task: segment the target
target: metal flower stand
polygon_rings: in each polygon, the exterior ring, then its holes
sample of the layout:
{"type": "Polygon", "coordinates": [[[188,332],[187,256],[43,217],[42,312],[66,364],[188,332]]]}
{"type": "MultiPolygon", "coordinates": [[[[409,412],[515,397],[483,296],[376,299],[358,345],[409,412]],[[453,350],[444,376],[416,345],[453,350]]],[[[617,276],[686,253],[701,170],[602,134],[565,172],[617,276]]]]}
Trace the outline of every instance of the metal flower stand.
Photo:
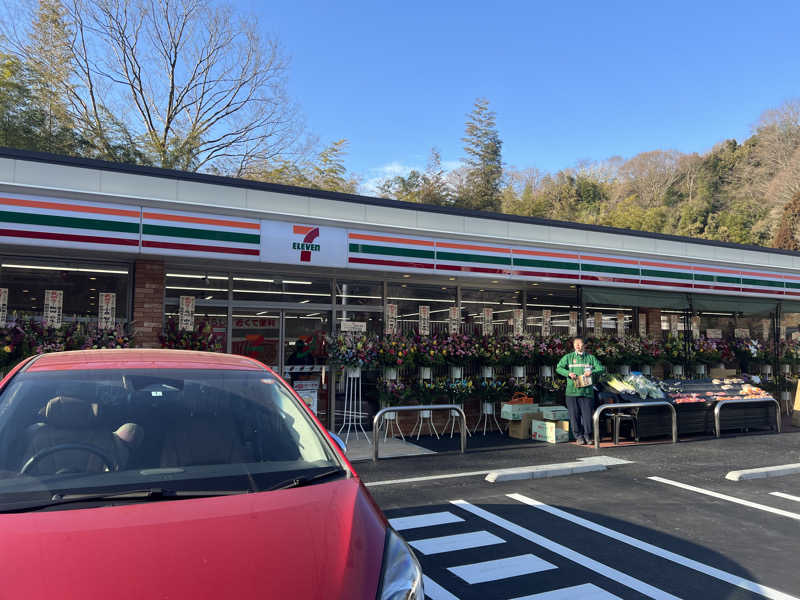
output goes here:
{"type": "Polygon", "coordinates": [[[433,433],[437,439],[441,439],[432,420],[432,411],[428,410],[421,410],[418,414],[418,419],[411,432],[409,437],[413,437],[416,430],[417,432],[416,438],[418,441],[422,431],[423,425],[427,425],[429,434],[433,433]]]}
{"type": "MultiPolygon", "coordinates": [[[[452,438],[454,433],[454,429],[457,422],[460,422],[460,412],[450,409],[448,419],[444,426],[443,431],[443,436],[447,429],[450,425],[451,432],[450,437],[452,438]]],[[[470,431],[468,427],[466,429],[467,436],[471,437],[472,433],[470,431]]],[[[463,412],[463,404],[459,404],[462,410],[463,412]]]]}
{"type": "Polygon", "coordinates": [[[405,441],[402,431],[397,422],[397,412],[387,412],[382,418],[381,427],[384,431],[384,440],[385,442],[390,434],[394,439],[395,435],[395,430],[402,440],[405,441]]]}
{"type": "Polygon", "coordinates": [[[503,431],[496,417],[495,410],[495,406],[493,402],[482,402],[482,414],[473,431],[475,434],[483,421],[483,434],[485,437],[487,426],[489,423],[489,417],[492,418],[498,431],[503,431]]]}
{"type": "Polygon", "coordinates": [[[342,432],[346,430],[344,437],[345,444],[347,444],[351,430],[353,430],[357,438],[359,428],[370,445],[369,437],[363,427],[362,420],[365,415],[362,411],[361,376],[361,368],[346,368],[346,384],[345,405],[343,417],[343,424],[337,433],[341,438],[342,432]]]}

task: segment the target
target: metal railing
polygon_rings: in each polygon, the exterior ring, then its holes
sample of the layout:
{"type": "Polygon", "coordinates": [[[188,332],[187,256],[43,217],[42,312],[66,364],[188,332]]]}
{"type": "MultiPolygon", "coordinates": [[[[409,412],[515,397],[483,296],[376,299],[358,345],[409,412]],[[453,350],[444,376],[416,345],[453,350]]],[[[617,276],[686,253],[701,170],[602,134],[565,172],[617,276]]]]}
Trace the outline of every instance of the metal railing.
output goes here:
{"type": "Polygon", "coordinates": [[[377,461],[379,457],[379,429],[380,421],[384,414],[394,412],[412,412],[442,410],[449,410],[458,412],[461,419],[460,436],[460,451],[463,455],[466,449],[467,427],[466,416],[462,407],[458,405],[452,405],[441,404],[437,405],[420,405],[389,407],[384,408],[378,411],[375,415],[373,421],[372,439],[373,443],[373,462],[377,461]]]}
{"type": "Polygon", "coordinates": [[[672,433],[673,443],[678,443],[677,418],[677,413],[674,406],[670,402],[664,401],[653,401],[651,402],[621,403],[614,403],[604,404],[600,406],[594,411],[593,416],[594,448],[598,449],[600,445],[599,430],[599,423],[600,417],[603,411],[611,409],[619,409],[642,408],[658,406],[668,406],[671,412],[672,422],[672,433]]]}
{"type": "Polygon", "coordinates": [[[775,399],[770,397],[770,398],[749,399],[743,398],[736,399],[720,400],[716,405],[714,409],[714,415],[715,433],[717,438],[721,437],[720,414],[721,408],[728,404],[745,404],[771,402],[776,405],[776,432],[781,433],[781,411],[779,402],[775,399]]]}

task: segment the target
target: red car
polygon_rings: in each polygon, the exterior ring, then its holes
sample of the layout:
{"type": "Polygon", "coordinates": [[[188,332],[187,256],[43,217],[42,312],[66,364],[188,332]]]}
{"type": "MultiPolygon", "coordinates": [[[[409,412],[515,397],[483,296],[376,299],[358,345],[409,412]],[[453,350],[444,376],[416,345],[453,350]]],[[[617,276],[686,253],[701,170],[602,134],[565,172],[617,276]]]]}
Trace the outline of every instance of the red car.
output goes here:
{"type": "Polygon", "coordinates": [[[18,599],[169,599],[234,598],[423,600],[420,566],[405,542],[392,530],[338,446],[288,385],[265,365],[241,356],[170,350],[91,350],[40,355],[23,362],[0,383],[0,597],[18,599]]]}

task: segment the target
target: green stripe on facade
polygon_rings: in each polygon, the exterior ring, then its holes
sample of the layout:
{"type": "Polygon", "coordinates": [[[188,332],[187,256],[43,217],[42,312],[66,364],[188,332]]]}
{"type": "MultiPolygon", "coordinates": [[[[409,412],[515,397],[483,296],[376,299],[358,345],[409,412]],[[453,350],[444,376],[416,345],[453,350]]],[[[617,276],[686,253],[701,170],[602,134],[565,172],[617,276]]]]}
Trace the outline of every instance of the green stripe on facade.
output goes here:
{"type": "Polygon", "coordinates": [[[349,243],[349,252],[393,256],[435,259],[435,252],[432,250],[423,250],[410,248],[392,247],[388,247],[353,243],[349,243]]]}
{"type": "Polygon", "coordinates": [[[695,273],[693,278],[697,281],[700,281],[713,282],[717,279],[713,276],[695,273]]]}
{"type": "Polygon", "coordinates": [[[494,256],[470,254],[465,254],[440,251],[436,250],[436,256],[437,260],[442,260],[462,262],[473,262],[487,264],[492,264],[511,265],[511,256],[494,256]]]}
{"type": "Polygon", "coordinates": [[[600,265],[585,263],[581,263],[581,271],[606,273],[625,274],[634,275],[638,276],[640,272],[638,268],[622,267],[606,265],[600,265]]]}
{"type": "Polygon", "coordinates": [[[524,266],[559,269],[578,271],[580,266],[576,263],[570,263],[544,260],[524,259],[514,257],[514,266],[524,266]]]}
{"type": "Polygon", "coordinates": [[[130,222],[107,221],[92,219],[29,213],[24,213],[0,211],[0,222],[24,224],[101,231],[107,231],[139,234],[139,224],[130,222]]]}
{"type": "Polygon", "coordinates": [[[787,288],[798,289],[800,289],[800,283],[798,283],[786,281],[785,284],[787,288]]]}
{"type": "Polygon", "coordinates": [[[691,280],[693,275],[690,273],[667,271],[660,270],[642,269],[641,274],[645,276],[676,279],[691,280]]]}
{"type": "Polygon", "coordinates": [[[754,285],[764,287],[772,287],[783,288],[785,284],[781,281],[765,280],[744,278],[742,280],[742,284],[754,285]]]}
{"type": "Polygon", "coordinates": [[[706,275],[704,274],[694,273],[694,279],[697,281],[715,282],[724,283],[740,284],[740,278],[722,276],[706,275]]]}
{"type": "Polygon", "coordinates": [[[247,234],[223,231],[205,230],[189,228],[144,224],[143,229],[143,235],[153,235],[174,238],[186,238],[210,240],[224,242],[230,242],[256,245],[260,243],[260,234],[247,234]]]}

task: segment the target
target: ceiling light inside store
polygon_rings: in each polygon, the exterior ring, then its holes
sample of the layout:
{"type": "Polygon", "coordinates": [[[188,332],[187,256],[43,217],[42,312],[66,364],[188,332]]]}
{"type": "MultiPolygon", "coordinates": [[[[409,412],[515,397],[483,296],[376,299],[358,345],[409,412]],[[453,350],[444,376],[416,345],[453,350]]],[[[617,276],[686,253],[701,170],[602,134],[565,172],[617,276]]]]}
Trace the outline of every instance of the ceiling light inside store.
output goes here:
{"type": "Polygon", "coordinates": [[[227,276],[202,275],[194,274],[185,274],[167,273],[165,277],[175,277],[197,279],[222,280],[228,280],[227,276]]]}
{"type": "Polygon", "coordinates": [[[92,280],[96,280],[96,277],[91,277],[88,279],[92,280]]]}
{"type": "Polygon", "coordinates": [[[406,288],[407,286],[407,284],[401,284],[401,287],[406,288]]]}
{"type": "Polygon", "coordinates": [[[412,276],[409,274],[403,274],[403,277],[405,278],[409,278],[412,276]]]}
{"type": "Polygon", "coordinates": [[[451,281],[453,281],[457,278],[453,277],[449,277],[450,282],[451,281]]]}
{"type": "Polygon", "coordinates": [[[224,288],[214,288],[200,287],[178,286],[165,286],[165,289],[183,290],[196,291],[210,292],[212,291],[225,292],[228,291],[224,288]]]}
{"type": "Polygon", "coordinates": [[[209,295],[204,298],[205,300],[209,300],[213,298],[213,295],[209,295]]]}
{"type": "Polygon", "coordinates": [[[27,289],[22,290],[23,293],[29,293],[29,290],[27,289]]]}
{"type": "Polygon", "coordinates": [[[89,291],[96,291],[96,288],[90,288],[89,291]]]}
{"type": "Polygon", "coordinates": [[[494,285],[495,284],[499,283],[499,280],[493,280],[491,281],[494,285]]]}
{"type": "Polygon", "coordinates": [[[1,264],[0,267],[5,268],[33,269],[40,270],[69,271],[82,272],[97,273],[120,274],[128,275],[128,270],[109,270],[90,268],[64,267],[56,266],[27,265],[13,264],[1,264]]]}
{"type": "Polygon", "coordinates": [[[281,283],[287,284],[308,285],[312,285],[312,281],[303,281],[287,280],[283,280],[283,282],[281,283]]]}
{"type": "Polygon", "coordinates": [[[309,303],[310,301],[309,299],[306,299],[299,302],[302,304],[309,303]]]}
{"type": "Polygon", "coordinates": [[[251,278],[235,277],[232,280],[237,281],[253,282],[274,283],[274,279],[251,278]]]}

